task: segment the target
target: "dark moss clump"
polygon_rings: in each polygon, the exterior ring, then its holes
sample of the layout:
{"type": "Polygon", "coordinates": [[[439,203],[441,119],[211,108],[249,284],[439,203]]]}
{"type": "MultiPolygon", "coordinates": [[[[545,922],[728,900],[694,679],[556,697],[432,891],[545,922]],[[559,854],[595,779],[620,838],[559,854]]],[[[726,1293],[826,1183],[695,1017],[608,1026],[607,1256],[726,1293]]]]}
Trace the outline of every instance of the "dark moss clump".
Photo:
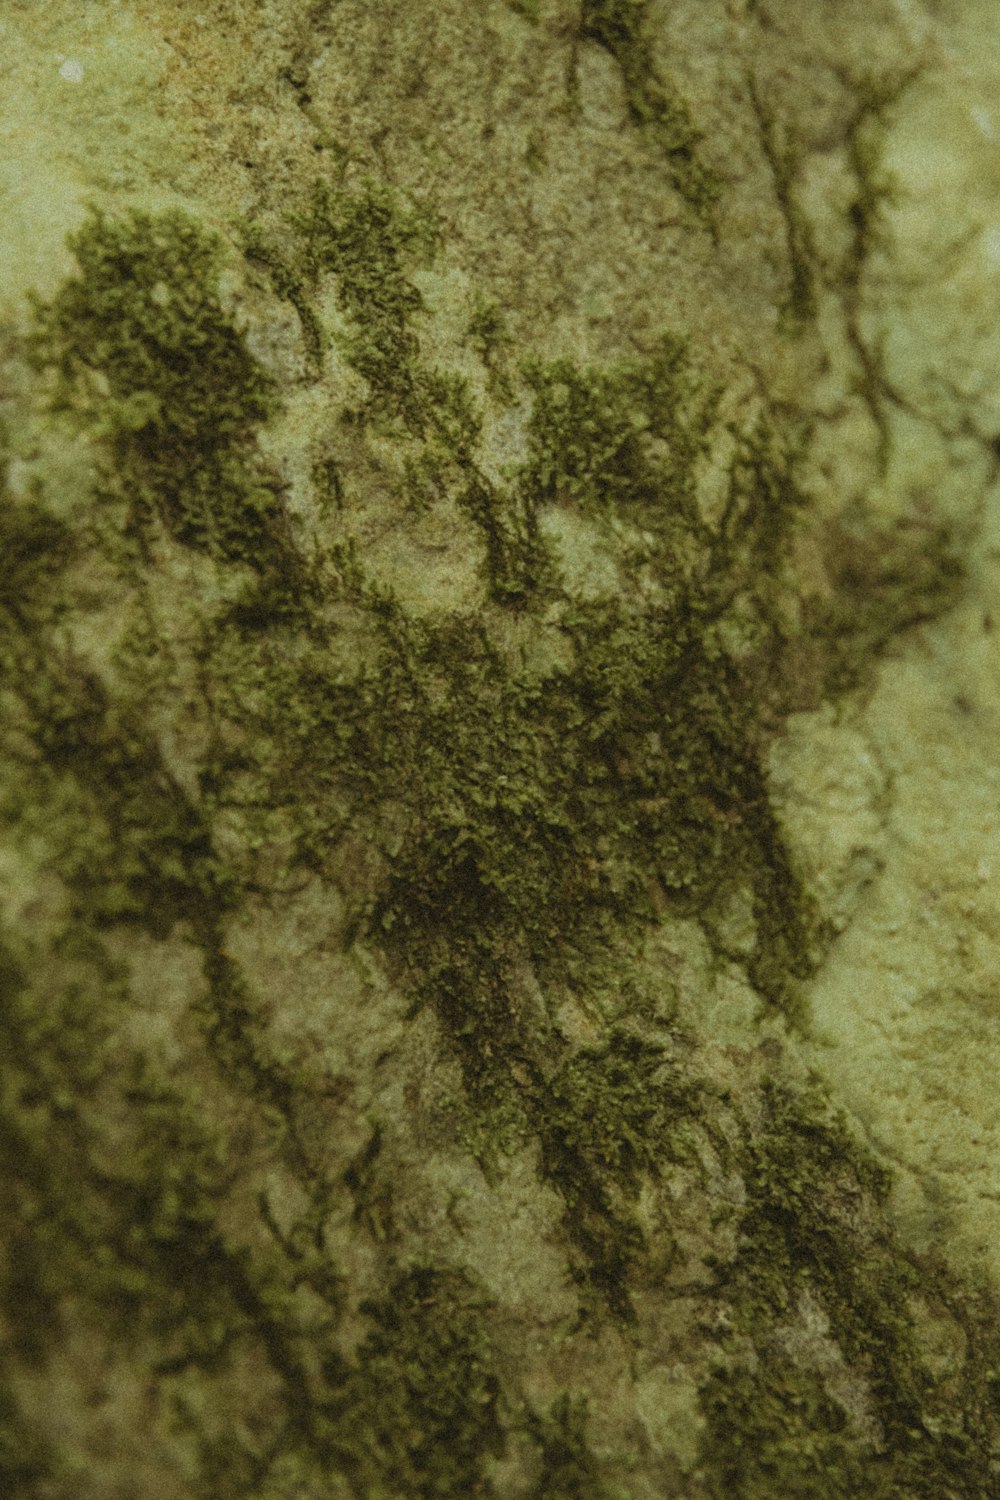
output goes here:
{"type": "Polygon", "coordinates": [[[753,1500],[778,1493],[806,1497],[851,1494],[987,1500],[992,1493],[989,1460],[997,1419],[984,1420],[989,1401],[980,1351],[968,1355],[961,1393],[933,1376],[921,1358],[911,1305],[914,1295],[941,1296],[940,1276],[903,1255],[885,1220],[889,1175],[850,1135],[841,1117],[832,1115],[817,1091],[798,1095],[774,1083],[765,1083],[763,1124],[747,1136],[743,1167],[748,1194],[737,1257],[720,1271],[720,1288],[732,1299],[741,1339],[701,1392],[709,1426],[703,1459],[713,1493],[753,1500]],[[813,1369],[801,1356],[793,1360],[782,1335],[802,1316],[804,1302],[816,1310],[855,1385],[853,1401],[832,1382],[829,1358],[813,1369]],[[754,1352],[747,1360],[745,1338],[754,1352]]]}
{"type": "Polygon", "coordinates": [[[580,36],[603,47],[614,58],[622,72],[630,115],[636,125],[647,128],[666,154],[675,189],[706,220],[723,189],[718,174],[702,162],[696,149],[703,134],[695,127],[688,106],[679,94],[667,87],[656,70],[643,29],[650,0],[581,0],[580,36]]]}
{"type": "MultiPolygon", "coordinates": [[[[383,693],[397,676],[397,696],[409,705],[396,716],[392,753],[413,806],[412,830],[394,857],[391,881],[378,916],[384,932],[424,947],[441,921],[453,941],[461,936],[471,946],[458,971],[468,973],[471,952],[485,940],[524,944],[543,974],[555,976],[558,954],[593,951],[617,924],[635,928],[653,914],[651,884],[670,894],[680,910],[702,910],[746,879],[756,894],[761,927],[760,964],[774,944],[794,971],[807,962],[796,885],[767,809],[761,772],[749,747],[750,725],[722,658],[702,650],[670,609],[636,611],[607,603],[579,607],[565,618],[577,655],[574,666],[540,681],[514,678],[482,636],[422,629],[409,663],[388,651],[379,678],[383,693]],[[429,702],[414,674],[439,676],[442,690],[429,702]]],[[[438,970],[424,959],[413,968],[427,977],[438,970]]]]}
{"type": "Polygon", "coordinates": [[[221,253],[219,243],[184,214],[173,210],[155,216],[133,211],[126,221],[110,220],[96,209],[69,242],[80,267],[48,305],[35,298],[34,362],[57,370],[56,407],[70,410],[102,436],[113,460],[112,493],[125,499],[131,527],[141,533],[155,516],[177,540],[225,559],[261,566],[281,548],[283,526],[277,493],[252,461],[253,428],[274,410],[273,383],[254,359],[223,309],[216,292],[221,253]]]}
{"type": "Polygon", "coordinates": [[[541,1467],[530,1494],[532,1500],[611,1500],[612,1493],[603,1479],[596,1459],[589,1447],[586,1435],[588,1404],[585,1397],[574,1398],[563,1392],[544,1415],[530,1413],[528,1429],[540,1452],[541,1467]]]}
{"type": "Polygon", "coordinates": [[[351,362],[370,384],[373,408],[403,419],[409,425],[421,426],[422,404],[415,390],[413,364],[419,346],[411,324],[423,305],[421,295],[406,274],[407,263],[427,259],[435,244],[436,232],[430,216],[418,207],[406,210],[386,187],[371,180],[356,192],[319,180],[307,210],[291,219],[299,240],[296,258],[308,285],[315,287],[322,274],[335,274],[340,306],[353,325],[344,347],[351,362]]]}
{"type": "Polygon", "coordinates": [[[846,1409],[826,1392],[821,1378],[775,1356],[761,1370],[729,1369],[717,1373],[702,1394],[702,1406],[714,1437],[709,1494],[713,1497],[763,1497],[779,1494],[793,1500],[840,1500],[844,1495],[887,1496],[887,1491],[871,1489],[872,1465],[866,1458],[864,1442],[851,1430],[846,1409]]]}
{"type": "Polygon", "coordinates": [[[602,1046],[584,1049],[566,1059],[546,1083],[544,1097],[537,1099],[534,1126],[541,1139],[543,1166],[558,1187],[566,1203],[565,1228],[584,1259],[575,1272],[583,1289],[593,1291],[624,1320],[633,1318],[628,1288],[645,1253],[644,1237],[628,1205],[637,1198],[643,1178],[658,1176],[666,1164],[684,1155],[684,1145],[675,1128],[679,1119],[696,1107],[696,1090],[673,1077],[662,1048],[618,1028],[602,1046]]]}
{"type": "Polygon", "coordinates": [[[718,393],[692,369],[687,340],[670,334],[662,336],[650,357],[603,370],[585,369],[564,358],[548,364],[528,360],[523,369],[534,398],[529,428],[529,460],[519,479],[541,502],[571,504],[598,520],[614,513],[667,530],[662,542],[676,553],[685,538],[706,545],[695,503],[695,464],[708,444],[718,393]]]}
{"type": "Polygon", "coordinates": [[[20,642],[18,653],[20,671],[12,684],[20,730],[34,746],[34,754],[23,756],[13,796],[0,797],[0,823],[16,827],[23,815],[25,794],[33,807],[49,807],[48,835],[57,867],[74,892],[76,914],[99,926],[120,922],[136,923],[162,938],[181,920],[201,921],[208,908],[220,913],[233,905],[236,886],[213,848],[208,828],[164,764],[157,746],[135,713],[114,702],[102,682],[78,662],[20,642]]]}
{"type": "MultiPolygon", "coordinates": [[[[11,650],[15,636],[33,633],[53,620],[54,614],[67,605],[59,597],[58,585],[62,574],[79,549],[71,527],[48,511],[36,498],[15,503],[0,489],[0,555],[4,559],[0,580],[0,636],[5,654],[11,650]]],[[[8,670],[13,670],[13,660],[4,661],[8,670]]]]}
{"type": "Polygon", "coordinates": [[[498,303],[479,296],[476,300],[466,331],[470,343],[484,364],[490,389],[499,399],[508,399],[513,393],[507,364],[514,341],[508,331],[504,315],[498,303]]]}
{"type": "Polygon", "coordinates": [[[489,1497],[495,1493],[487,1472],[487,1458],[502,1453],[504,1445],[497,1412],[499,1385],[484,1317],[488,1303],[464,1273],[446,1268],[418,1265],[400,1275],[383,1301],[368,1303],[363,1309],[373,1324],[351,1365],[335,1357],[327,1365],[326,1427],[330,1456],[338,1470],[350,1476],[357,1495],[397,1494],[411,1500],[442,1500],[452,1496],[489,1497]]]}

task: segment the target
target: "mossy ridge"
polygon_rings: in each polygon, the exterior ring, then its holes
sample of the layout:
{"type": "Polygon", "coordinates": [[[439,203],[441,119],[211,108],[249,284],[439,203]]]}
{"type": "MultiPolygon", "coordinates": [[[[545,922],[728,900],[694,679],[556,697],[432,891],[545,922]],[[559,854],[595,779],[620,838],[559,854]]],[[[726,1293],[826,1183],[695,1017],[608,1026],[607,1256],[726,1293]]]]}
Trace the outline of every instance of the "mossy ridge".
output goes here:
{"type": "Polygon", "coordinates": [[[482,362],[487,374],[487,384],[491,393],[499,400],[508,400],[514,395],[509,369],[514,341],[508,330],[506,318],[499,303],[478,293],[474,297],[474,305],[466,329],[466,338],[482,362]]]}
{"type": "Polygon", "coordinates": [[[950,1300],[948,1273],[922,1265],[902,1251],[885,1218],[891,1174],[850,1135],[842,1115],[833,1112],[816,1082],[798,1091],[767,1079],[762,1088],[763,1121],[746,1131],[742,1168],[748,1197],[740,1219],[740,1244],[734,1262],[717,1266],[719,1289],[732,1301],[736,1326],[731,1348],[700,1392],[708,1426],[699,1463],[713,1495],[733,1494],[743,1500],[775,1494],[836,1497],[853,1492],[925,1500],[938,1496],[986,1500],[993,1494],[989,1454],[995,1452],[1000,1420],[989,1378],[991,1361],[979,1347],[967,1355],[959,1395],[934,1379],[921,1357],[910,1299],[919,1292],[950,1300]],[[804,1294],[818,1307],[851,1375],[863,1384],[874,1424],[859,1421],[854,1402],[846,1406],[825,1374],[790,1358],[778,1333],[794,1323],[804,1294]]]}
{"type": "MultiPolygon", "coordinates": [[[[0,582],[0,639],[3,652],[2,663],[5,673],[14,671],[14,661],[10,654],[15,637],[36,632],[51,623],[70,606],[59,594],[58,581],[78,551],[78,542],[72,527],[65,521],[55,516],[35,497],[15,503],[0,489],[0,553],[4,564],[0,582]]],[[[0,459],[6,467],[6,454],[0,441],[0,459]]]]}
{"type": "Polygon", "coordinates": [[[702,220],[711,226],[713,207],[721,195],[724,186],[719,174],[701,160],[697,147],[704,135],[694,124],[688,105],[677,92],[667,87],[659,75],[652,60],[649,44],[643,33],[650,0],[580,0],[579,37],[599,44],[613,57],[621,71],[631,120],[638,126],[645,128],[664,150],[675,189],[702,220]]]}
{"type": "Polygon", "coordinates": [[[62,875],[74,893],[74,916],[100,926],[133,921],[160,937],[208,905],[221,912],[233,907],[237,884],[213,850],[209,831],[165,766],[159,750],[134,707],[117,700],[94,672],[55,636],[59,621],[76,602],[64,584],[67,567],[85,548],[78,533],[50,513],[37,496],[15,502],[5,492],[0,495],[0,533],[9,565],[0,599],[0,657],[7,701],[6,730],[2,747],[8,766],[0,817],[9,828],[39,819],[62,875]]]}
{"type": "Polygon", "coordinates": [[[296,1139],[290,1069],[271,1058],[260,1008],[222,948],[221,926],[255,885],[251,872],[237,870],[215,850],[209,825],[167,769],[154,739],[130,707],[113,699],[101,679],[58,649],[50,639],[18,640],[16,646],[0,637],[8,667],[17,738],[8,750],[7,794],[0,799],[0,820],[14,831],[43,833],[53,866],[70,889],[72,918],[98,931],[120,925],[139,927],[161,941],[184,923],[205,952],[206,998],[195,1007],[216,1064],[229,1084],[269,1103],[281,1118],[286,1145],[307,1181],[312,1175],[296,1139]]]}
{"type": "MultiPolygon", "coordinates": [[[[0,1280],[0,1307],[18,1359],[42,1369],[60,1330],[62,1299],[71,1298],[75,1317],[99,1324],[120,1350],[142,1346],[184,1447],[197,1457],[195,1493],[222,1497],[269,1493],[272,1471],[323,1480],[345,1475],[357,1497],[491,1495],[483,1461],[503,1446],[496,1407],[500,1389],[484,1319],[489,1303],[462,1271],[415,1266],[397,1277],[384,1299],[361,1307],[372,1327],[351,1361],[338,1354],[335,1337],[343,1290],[322,1254],[309,1260],[307,1246],[276,1233],[244,1245],[219,1230],[218,1214],[231,1182],[233,1150],[221,1128],[208,1132],[200,1102],[159,1079],[146,1058],[124,1055],[112,1012],[131,1001],[121,970],[107,962],[99,941],[79,927],[67,931],[59,951],[80,977],[62,987],[47,985],[42,1006],[25,960],[0,947],[0,974],[7,1085],[0,1123],[0,1176],[7,1220],[16,1227],[0,1280]],[[201,1418],[205,1390],[228,1386],[234,1352],[249,1343],[263,1348],[276,1388],[238,1431],[212,1436],[201,1418]],[[327,1302],[326,1321],[303,1315],[295,1294],[305,1284],[327,1302]],[[121,1090],[121,1109],[108,1094],[121,1090]]],[[[4,1476],[71,1477],[76,1457],[50,1448],[25,1425],[12,1384],[2,1398],[4,1476]]]]}

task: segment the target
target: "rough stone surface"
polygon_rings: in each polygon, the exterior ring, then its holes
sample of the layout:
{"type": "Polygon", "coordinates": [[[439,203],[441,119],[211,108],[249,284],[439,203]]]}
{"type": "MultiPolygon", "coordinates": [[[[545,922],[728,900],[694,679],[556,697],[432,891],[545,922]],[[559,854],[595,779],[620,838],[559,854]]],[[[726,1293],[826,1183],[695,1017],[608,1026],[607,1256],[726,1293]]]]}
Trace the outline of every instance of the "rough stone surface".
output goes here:
{"type": "Polygon", "coordinates": [[[985,2],[755,0],[418,0],[378,7],[361,0],[7,0],[0,27],[0,901],[0,1491],[47,1500],[412,1500],[989,1499],[1000,1494],[998,1074],[1000,347],[991,309],[999,255],[996,19],[985,2]]]}

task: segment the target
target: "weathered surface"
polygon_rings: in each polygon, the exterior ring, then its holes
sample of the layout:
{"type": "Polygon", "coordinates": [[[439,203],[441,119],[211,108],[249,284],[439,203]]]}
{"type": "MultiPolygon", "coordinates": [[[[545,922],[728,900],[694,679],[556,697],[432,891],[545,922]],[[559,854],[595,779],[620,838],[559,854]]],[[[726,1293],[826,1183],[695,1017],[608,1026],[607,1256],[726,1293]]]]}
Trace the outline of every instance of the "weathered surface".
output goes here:
{"type": "Polygon", "coordinates": [[[922,185],[931,133],[976,165],[955,124],[979,83],[971,10],[944,17],[910,6],[554,0],[514,4],[218,2],[35,7],[14,1],[0,26],[11,73],[6,114],[0,615],[0,994],[5,1051],[0,1140],[2,1198],[0,1472],[10,1493],[51,1497],[518,1497],[989,1497],[998,1494],[996,1039],[996,566],[989,328],[948,361],[965,305],[940,268],[954,255],[973,305],[997,230],[940,219],[971,190],[952,163],[922,185]]]}

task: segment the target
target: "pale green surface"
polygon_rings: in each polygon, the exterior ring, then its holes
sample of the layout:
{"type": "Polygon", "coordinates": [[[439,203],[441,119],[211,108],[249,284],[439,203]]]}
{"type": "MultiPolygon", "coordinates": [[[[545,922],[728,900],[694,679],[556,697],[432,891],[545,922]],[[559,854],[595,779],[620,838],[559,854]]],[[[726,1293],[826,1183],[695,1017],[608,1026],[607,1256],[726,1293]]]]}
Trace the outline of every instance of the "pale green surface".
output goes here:
{"type": "Polygon", "coordinates": [[[1000,88],[1000,23],[993,5],[947,6],[935,25],[915,5],[907,8],[932,62],[903,104],[884,157],[896,183],[890,221],[893,261],[880,296],[890,379],[927,419],[903,428],[895,486],[885,497],[887,508],[910,504],[953,517],[965,540],[970,578],[961,605],[889,655],[870,701],[838,715],[809,715],[774,753],[781,786],[789,766],[787,826],[831,904],[843,908],[847,927],[817,976],[810,993],[822,1045],[812,1054],[876,1145],[903,1169],[898,1194],[900,1216],[915,1243],[943,1247],[964,1263],[1000,1276],[1000,619],[1000,489],[992,466],[974,441],[1000,431],[1000,322],[996,315],[1000,141],[994,101],[1000,88]]]}

